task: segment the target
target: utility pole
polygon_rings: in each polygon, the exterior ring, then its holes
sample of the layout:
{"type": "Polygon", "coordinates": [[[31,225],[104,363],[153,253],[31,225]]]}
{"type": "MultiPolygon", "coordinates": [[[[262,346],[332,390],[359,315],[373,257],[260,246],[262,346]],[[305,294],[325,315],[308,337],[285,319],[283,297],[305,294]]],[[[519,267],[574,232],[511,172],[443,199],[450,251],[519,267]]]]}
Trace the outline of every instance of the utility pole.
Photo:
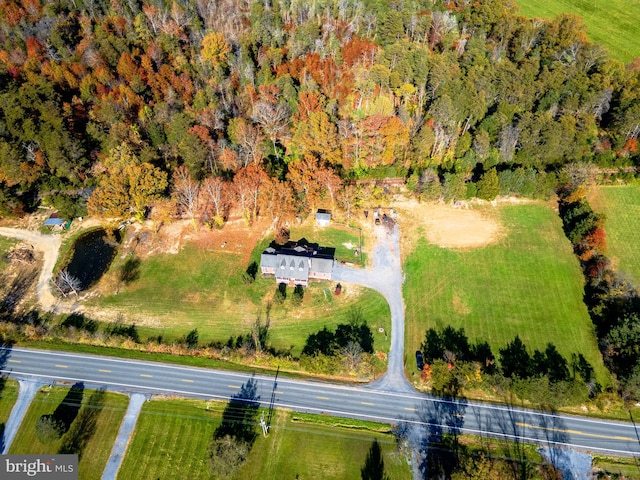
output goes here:
{"type": "Polygon", "coordinates": [[[273,414],[277,384],[277,380],[279,372],[279,367],[278,365],[274,381],[271,398],[269,408],[269,413],[267,423],[267,431],[270,427],[273,414]]]}

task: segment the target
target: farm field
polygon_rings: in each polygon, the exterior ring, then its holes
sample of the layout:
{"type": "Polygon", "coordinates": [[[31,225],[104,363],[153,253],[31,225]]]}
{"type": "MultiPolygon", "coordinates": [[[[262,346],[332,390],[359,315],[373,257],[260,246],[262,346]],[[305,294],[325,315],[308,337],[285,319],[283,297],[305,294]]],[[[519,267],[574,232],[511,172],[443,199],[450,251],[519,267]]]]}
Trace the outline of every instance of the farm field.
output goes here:
{"type": "Polygon", "coordinates": [[[594,211],[605,216],[604,223],[607,242],[607,251],[606,255],[612,262],[617,271],[634,283],[636,287],[640,289],[640,244],[638,240],[640,233],[640,187],[631,185],[623,186],[599,186],[589,194],[589,201],[594,211]]]}
{"type": "MultiPolygon", "coordinates": [[[[262,478],[269,479],[296,478],[359,479],[361,469],[373,439],[377,438],[384,452],[385,470],[392,479],[402,479],[411,476],[408,467],[397,458],[394,436],[366,429],[364,422],[358,422],[358,429],[326,424],[332,419],[323,417],[320,425],[311,423],[312,415],[299,417],[291,412],[277,410],[270,435],[266,438],[261,435],[256,439],[248,459],[238,474],[236,478],[262,478]],[[304,442],[299,441],[304,434],[304,442]]],[[[216,427],[220,424],[222,412],[227,403],[190,400],[158,399],[145,403],[137,424],[136,429],[118,476],[118,480],[134,479],[139,480],[162,478],[188,478],[193,480],[210,478],[207,449],[216,427]]],[[[351,424],[356,421],[341,419],[333,419],[340,424],[351,424]]]]}
{"type": "Polygon", "coordinates": [[[465,249],[449,249],[430,244],[423,238],[408,257],[404,266],[406,277],[404,292],[406,308],[406,333],[405,344],[408,352],[415,351],[423,341],[426,330],[431,327],[440,329],[448,325],[464,329],[471,342],[488,341],[495,355],[518,334],[530,351],[537,349],[543,350],[549,342],[553,343],[564,357],[570,359],[572,353],[582,353],[594,368],[598,379],[604,385],[609,384],[609,377],[603,365],[590,319],[582,299],[582,275],[569,243],[562,232],[560,219],[549,206],[541,204],[505,205],[487,210],[486,215],[495,215],[502,225],[503,234],[496,243],[481,248],[465,249]]]}
{"type": "Polygon", "coordinates": [[[552,18],[564,13],[576,14],[582,17],[587,27],[587,35],[592,42],[601,44],[607,48],[612,58],[628,63],[640,56],[640,45],[637,40],[640,29],[637,21],[640,16],[640,0],[548,0],[544,1],[534,0],[516,0],[522,14],[528,17],[552,18]]]}
{"type": "MultiPolygon", "coordinates": [[[[119,393],[90,390],[84,390],[82,394],[81,406],[69,430],[61,439],[45,444],[40,441],[35,433],[36,423],[40,416],[54,413],[70,391],[70,387],[43,387],[37,393],[26,414],[10,449],[10,454],[37,454],[65,452],[65,448],[80,454],[79,469],[79,479],[100,479],[104,470],[128,403],[128,397],[119,393]]],[[[76,399],[70,400],[68,396],[67,408],[78,404],[76,399]]]]}
{"type": "MultiPolygon", "coordinates": [[[[261,254],[274,237],[266,237],[253,248],[248,263],[239,255],[218,250],[210,251],[194,243],[187,243],[178,254],[157,254],[143,259],[139,266],[138,278],[129,284],[121,287],[117,294],[112,294],[90,300],[88,305],[99,310],[107,310],[115,316],[120,314],[126,323],[135,323],[142,338],[161,335],[168,340],[183,337],[194,328],[198,329],[200,342],[225,341],[231,336],[249,333],[258,315],[265,321],[267,304],[271,302],[277,287],[274,278],[264,278],[258,273],[254,283],[244,284],[242,276],[251,261],[259,263],[261,254]]],[[[308,335],[319,330],[324,326],[331,328],[342,322],[346,322],[350,311],[354,307],[361,308],[365,318],[374,331],[381,327],[388,331],[390,327],[390,315],[388,305],[382,296],[373,291],[355,286],[343,289],[340,297],[333,294],[335,282],[313,282],[305,291],[301,305],[293,304],[293,287],[287,287],[287,297],[282,304],[271,303],[269,341],[278,349],[288,349],[293,345],[292,353],[299,354],[308,335]]],[[[314,229],[310,226],[292,230],[291,238],[297,240],[303,237],[324,246],[336,246],[336,256],[351,258],[354,253],[343,244],[359,245],[358,234],[338,229],[314,229]]],[[[375,350],[389,351],[389,339],[382,335],[376,335],[375,350]]],[[[111,270],[117,270],[119,266],[115,264],[111,270]]]]}

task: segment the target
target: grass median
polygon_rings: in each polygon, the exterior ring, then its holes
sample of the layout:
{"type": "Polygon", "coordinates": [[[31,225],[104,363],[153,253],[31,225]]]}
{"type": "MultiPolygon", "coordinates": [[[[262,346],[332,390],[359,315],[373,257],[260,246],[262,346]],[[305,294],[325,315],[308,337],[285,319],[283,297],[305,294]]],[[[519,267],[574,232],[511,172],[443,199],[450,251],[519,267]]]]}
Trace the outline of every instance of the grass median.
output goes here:
{"type": "Polygon", "coordinates": [[[66,448],[80,456],[78,478],[89,480],[101,478],[128,404],[128,397],[119,393],[90,390],[83,390],[80,403],[77,396],[70,400],[69,387],[43,387],[36,394],[17,433],[9,452],[13,454],[32,454],[71,453],[66,448]],[[36,434],[36,424],[42,415],[55,415],[61,409],[79,407],[68,430],[61,438],[48,442],[41,442],[42,438],[36,434]]]}
{"type": "MultiPolygon", "coordinates": [[[[378,424],[310,415],[295,414],[287,411],[277,411],[268,437],[258,436],[247,460],[235,478],[264,478],[269,479],[294,478],[357,479],[373,440],[377,439],[382,448],[386,471],[391,479],[401,479],[410,477],[410,469],[396,453],[395,437],[382,431],[389,428],[378,424]]],[[[163,478],[209,479],[211,474],[208,465],[208,445],[219,422],[226,403],[195,400],[156,399],[144,404],[133,438],[119,474],[119,480],[134,479],[139,480],[163,478]]]]}

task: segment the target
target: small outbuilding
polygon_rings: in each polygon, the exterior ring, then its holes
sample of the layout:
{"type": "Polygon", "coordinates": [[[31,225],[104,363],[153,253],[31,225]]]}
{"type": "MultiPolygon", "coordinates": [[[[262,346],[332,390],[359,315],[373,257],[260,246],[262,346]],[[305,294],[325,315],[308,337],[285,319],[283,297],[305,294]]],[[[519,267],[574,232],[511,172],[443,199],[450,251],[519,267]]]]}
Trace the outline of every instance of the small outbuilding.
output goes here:
{"type": "Polygon", "coordinates": [[[331,221],[331,213],[327,211],[322,210],[318,210],[315,217],[316,222],[316,226],[324,227],[329,225],[331,221]]]}
{"type": "Polygon", "coordinates": [[[66,227],[66,223],[63,219],[59,218],[57,211],[56,213],[54,213],[44,222],[44,226],[49,227],[49,229],[53,230],[54,229],[65,229],[66,227]]]}

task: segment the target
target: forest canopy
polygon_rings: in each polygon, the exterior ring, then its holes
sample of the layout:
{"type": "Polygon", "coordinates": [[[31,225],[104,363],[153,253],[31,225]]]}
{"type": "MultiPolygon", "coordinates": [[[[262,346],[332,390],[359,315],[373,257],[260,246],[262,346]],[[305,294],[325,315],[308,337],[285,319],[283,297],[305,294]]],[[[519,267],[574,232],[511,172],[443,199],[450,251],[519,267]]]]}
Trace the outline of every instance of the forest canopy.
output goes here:
{"type": "Polygon", "coordinates": [[[602,46],[588,43],[581,18],[567,14],[550,21],[524,18],[509,0],[419,0],[415,1],[337,0],[208,1],[0,0],[0,214],[18,214],[46,194],[90,188],[89,212],[106,217],[146,216],[151,205],[202,222],[222,225],[233,203],[249,222],[262,212],[282,221],[320,207],[349,209],[359,195],[349,181],[392,172],[405,178],[414,191],[447,200],[475,194],[489,199],[499,193],[546,195],[561,165],[583,159],[603,166],[632,165],[638,161],[638,136],[640,132],[640,70],[637,63],[624,65],[609,58],[602,46]]]}

